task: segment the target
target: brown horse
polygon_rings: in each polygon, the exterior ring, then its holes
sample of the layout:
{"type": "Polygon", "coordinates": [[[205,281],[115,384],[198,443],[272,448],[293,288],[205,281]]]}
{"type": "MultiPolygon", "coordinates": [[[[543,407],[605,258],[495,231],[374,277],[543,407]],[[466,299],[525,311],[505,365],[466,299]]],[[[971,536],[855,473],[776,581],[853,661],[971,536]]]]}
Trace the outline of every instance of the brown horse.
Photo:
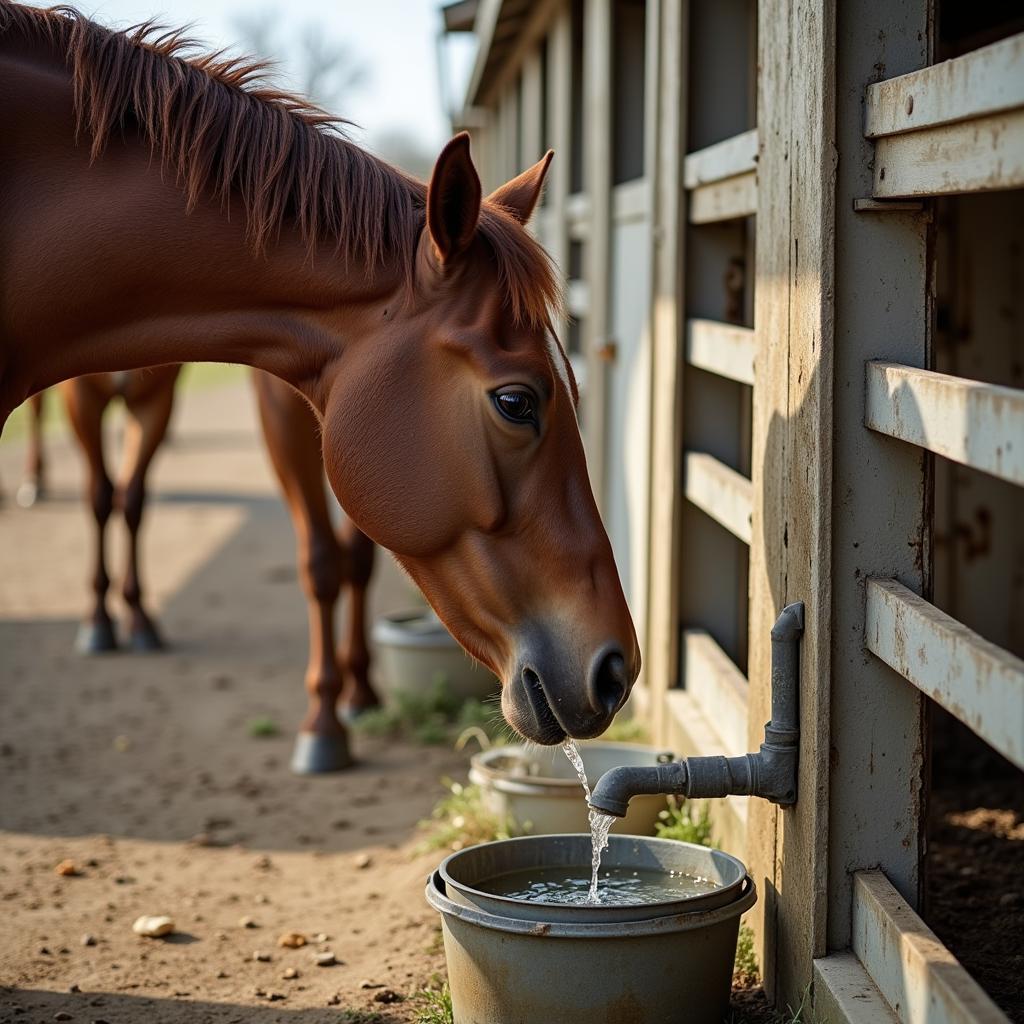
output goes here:
{"type": "MultiPolygon", "coordinates": [[[[318,423],[307,403],[285,382],[256,370],[253,377],[264,438],[295,528],[300,579],[308,598],[310,626],[309,660],[305,676],[310,703],[293,759],[293,769],[302,772],[334,771],[349,764],[345,731],[336,714],[340,699],[344,713],[355,714],[379,703],[369,681],[370,658],[366,635],[366,592],[374,561],[374,544],[347,520],[336,533],[325,494],[318,423]],[[347,591],[348,626],[342,647],[335,649],[334,611],[343,587],[347,591]]],[[[130,612],[129,643],[137,651],[153,651],[163,647],[157,627],[143,607],[137,541],[145,509],[147,468],[165,436],[172,409],[179,366],[172,365],[152,369],[79,377],[60,385],[67,411],[87,467],[86,495],[95,519],[94,609],[78,632],[76,646],[84,653],[101,653],[117,649],[116,633],[105,602],[109,585],[105,552],[106,524],[115,506],[122,511],[129,535],[123,595],[130,612]],[[122,398],[127,412],[122,482],[115,487],[107,470],[101,424],[105,409],[116,396],[122,398]]],[[[30,484],[36,501],[41,477],[30,475],[45,463],[40,428],[42,391],[31,402],[28,475],[18,495],[30,484]]]]}
{"type": "Polygon", "coordinates": [[[122,512],[129,536],[122,594],[129,611],[129,636],[132,649],[149,652],[163,647],[158,630],[143,606],[137,541],[144,511],[146,475],[152,459],[165,436],[172,412],[174,387],[181,367],[168,364],[143,371],[93,374],[63,382],[61,388],[67,413],[87,464],[86,495],[96,523],[93,578],[94,604],[90,617],[82,623],[75,644],[83,654],[110,651],[118,647],[114,627],[106,604],[110,584],[106,554],[106,526],[116,504],[122,512]],[[121,480],[116,489],[107,470],[103,442],[102,419],[107,406],[118,396],[123,400],[127,412],[121,480]]]}
{"type": "Polygon", "coordinates": [[[28,442],[26,448],[26,460],[24,477],[16,493],[16,502],[20,507],[29,508],[46,496],[47,486],[45,449],[42,441],[44,418],[44,391],[31,396],[28,402],[28,442]]]}
{"type": "Polygon", "coordinates": [[[322,422],[324,467],[338,499],[360,530],[395,553],[462,646],[502,678],[504,715],[523,735],[545,744],[600,734],[625,699],[640,666],[638,646],[609,543],[592,495],[576,418],[576,392],[567,360],[550,327],[560,291],[552,265],[524,226],[537,202],[551,154],[484,200],[465,134],[443,148],[427,188],[345,140],[325,114],[299,98],[257,85],[261,67],[207,55],[187,59],[183,37],[144,26],[130,33],[111,32],[66,8],[42,11],[0,0],[0,303],[0,422],[29,395],[71,376],[176,362],[213,360],[251,364],[288,381],[309,400],[322,422]]]}

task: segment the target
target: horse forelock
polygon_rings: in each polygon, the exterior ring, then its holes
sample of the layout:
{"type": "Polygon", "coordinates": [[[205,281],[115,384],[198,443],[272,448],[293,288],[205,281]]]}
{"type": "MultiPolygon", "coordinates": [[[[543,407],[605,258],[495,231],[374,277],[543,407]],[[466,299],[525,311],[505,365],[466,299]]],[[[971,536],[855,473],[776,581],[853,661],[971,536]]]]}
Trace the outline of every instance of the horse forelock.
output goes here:
{"type": "MultiPolygon", "coordinates": [[[[393,261],[411,278],[416,244],[425,222],[426,185],[353,144],[344,134],[345,120],[331,115],[305,98],[275,87],[267,78],[273,68],[268,62],[205,51],[181,29],[171,30],[150,21],[122,31],[107,29],[68,5],[43,10],[0,0],[0,34],[13,31],[48,42],[63,55],[72,77],[78,130],[90,134],[92,158],[99,158],[112,136],[132,122],[184,190],[191,208],[207,193],[226,205],[235,193],[244,204],[249,239],[258,251],[278,236],[287,218],[293,221],[309,248],[331,243],[344,258],[365,260],[371,267],[393,261]]],[[[543,249],[506,211],[485,202],[478,227],[494,258],[499,282],[515,322],[545,330],[562,300],[557,276],[543,249]]]]}

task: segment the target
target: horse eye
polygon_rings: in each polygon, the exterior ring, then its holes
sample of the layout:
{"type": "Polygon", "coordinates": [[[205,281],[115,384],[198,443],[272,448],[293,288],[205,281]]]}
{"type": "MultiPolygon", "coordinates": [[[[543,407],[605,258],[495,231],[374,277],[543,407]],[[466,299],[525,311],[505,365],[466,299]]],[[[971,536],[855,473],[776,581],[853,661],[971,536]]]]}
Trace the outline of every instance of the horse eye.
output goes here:
{"type": "Polygon", "coordinates": [[[536,427],[538,423],[534,397],[532,393],[522,388],[507,388],[494,393],[494,401],[500,413],[507,419],[515,423],[532,425],[536,427]]]}

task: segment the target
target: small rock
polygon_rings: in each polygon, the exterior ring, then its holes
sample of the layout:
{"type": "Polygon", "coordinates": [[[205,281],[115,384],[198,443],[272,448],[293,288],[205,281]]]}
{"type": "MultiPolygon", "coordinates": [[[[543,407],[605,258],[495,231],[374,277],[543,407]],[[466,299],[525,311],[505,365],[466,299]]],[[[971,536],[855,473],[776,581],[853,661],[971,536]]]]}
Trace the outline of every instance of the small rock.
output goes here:
{"type": "Polygon", "coordinates": [[[372,863],[372,858],[369,854],[364,852],[356,856],[352,862],[357,869],[364,870],[370,867],[372,863]]]}
{"type": "Polygon", "coordinates": [[[253,960],[259,962],[270,962],[272,958],[270,954],[263,951],[258,950],[253,952],[252,957],[253,960]]]}
{"type": "Polygon", "coordinates": [[[137,934],[146,937],[161,937],[174,932],[175,926],[172,918],[165,916],[143,915],[136,919],[131,929],[137,934]]]}
{"type": "Polygon", "coordinates": [[[336,965],[338,961],[334,953],[330,951],[325,951],[314,955],[314,964],[319,967],[327,967],[336,965]]]}
{"type": "Polygon", "coordinates": [[[385,987],[382,983],[377,983],[367,980],[362,980],[359,985],[360,989],[368,990],[373,989],[381,989],[385,987]]]}
{"type": "Polygon", "coordinates": [[[389,1004],[397,1003],[403,1001],[405,997],[391,989],[384,988],[374,994],[373,1001],[378,1003],[389,1004]]]}
{"type": "Polygon", "coordinates": [[[260,927],[253,917],[247,915],[240,918],[238,923],[240,928],[254,929],[260,927]]]}
{"type": "Polygon", "coordinates": [[[297,932],[286,932],[279,936],[278,941],[278,945],[283,948],[289,948],[296,949],[307,945],[308,940],[304,934],[297,932]]]}
{"type": "Polygon", "coordinates": [[[96,937],[88,933],[82,936],[81,943],[84,946],[95,946],[97,943],[96,937]]]}
{"type": "Polygon", "coordinates": [[[55,873],[60,876],[69,877],[77,876],[81,873],[75,862],[70,859],[64,859],[55,867],[55,873]]]}
{"type": "Polygon", "coordinates": [[[53,1019],[56,1021],[71,1021],[74,1019],[71,1014],[63,1011],[60,1011],[55,1014],[53,1019]]]}
{"type": "Polygon", "coordinates": [[[224,979],[229,977],[228,973],[222,969],[217,971],[215,977],[218,979],[224,979]]]}
{"type": "Polygon", "coordinates": [[[287,967],[282,975],[283,979],[288,980],[296,979],[300,976],[299,971],[293,967],[287,967]]]}
{"type": "Polygon", "coordinates": [[[81,992],[80,986],[76,983],[72,983],[68,988],[69,993],[77,993],[81,992]]]}
{"type": "Polygon", "coordinates": [[[316,933],[313,938],[313,942],[317,944],[321,944],[329,940],[329,936],[325,933],[316,933]]]}
{"type": "Polygon", "coordinates": [[[258,870],[269,870],[273,867],[272,862],[269,856],[261,855],[254,863],[254,867],[258,870]]]}
{"type": "Polygon", "coordinates": [[[1014,906],[1019,902],[1020,898],[1018,894],[1014,892],[1006,892],[1001,895],[998,902],[1001,907],[1010,907],[1014,906]]]}
{"type": "Polygon", "coordinates": [[[91,1024],[110,1024],[106,1019],[99,1018],[91,1021],[91,1024]]]}
{"type": "Polygon", "coordinates": [[[256,898],[256,903],[263,905],[268,905],[272,902],[269,896],[265,894],[259,894],[256,898]]]}

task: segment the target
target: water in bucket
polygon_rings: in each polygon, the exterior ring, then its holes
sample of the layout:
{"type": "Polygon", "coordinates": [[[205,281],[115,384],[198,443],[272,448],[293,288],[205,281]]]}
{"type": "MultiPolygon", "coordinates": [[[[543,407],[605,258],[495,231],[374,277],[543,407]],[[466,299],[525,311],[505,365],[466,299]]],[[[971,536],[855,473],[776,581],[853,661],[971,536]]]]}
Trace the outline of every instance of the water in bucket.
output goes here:
{"type": "Polygon", "coordinates": [[[629,906],[664,902],[711,892],[718,887],[717,883],[682,873],[624,867],[613,867],[605,871],[600,878],[600,895],[598,901],[591,898],[592,878],[587,878],[585,870],[559,866],[546,868],[531,868],[510,872],[487,880],[482,886],[488,893],[537,903],[575,905],[629,906]]]}

